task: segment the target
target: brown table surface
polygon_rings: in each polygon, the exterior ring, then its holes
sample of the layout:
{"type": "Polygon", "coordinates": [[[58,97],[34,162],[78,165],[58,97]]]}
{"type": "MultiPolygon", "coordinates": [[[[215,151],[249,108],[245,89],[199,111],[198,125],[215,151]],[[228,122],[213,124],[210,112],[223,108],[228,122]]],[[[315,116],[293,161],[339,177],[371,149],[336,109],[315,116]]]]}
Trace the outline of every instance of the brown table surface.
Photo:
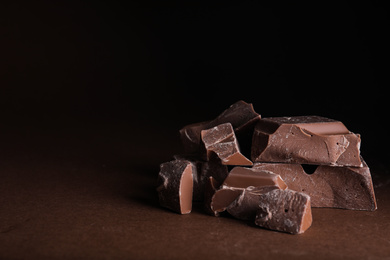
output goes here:
{"type": "Polygon", "coordinates": [[[372,171],[379,210],[372,212],[313,208],[313,225],[303,235],[293,235],[261,229],[229,217],[214,217],[204,214],[199,205],[195,205],[192,213],[187,215],[176,214],[159,206],[155,186],[159,163],[169,160],[180,148],[175,130],[168,130],[152,128],[136,128],[128,123],[59,124],[49,127],[44,126],[27,128],[18,127],[1,130],[0,169],[0,258],[35,259],[81,258],[106,259],[267,259],[275,258],[310,259],[390,259],[390,177],[387,165],[383,162],[366,159],[372,171]]]}

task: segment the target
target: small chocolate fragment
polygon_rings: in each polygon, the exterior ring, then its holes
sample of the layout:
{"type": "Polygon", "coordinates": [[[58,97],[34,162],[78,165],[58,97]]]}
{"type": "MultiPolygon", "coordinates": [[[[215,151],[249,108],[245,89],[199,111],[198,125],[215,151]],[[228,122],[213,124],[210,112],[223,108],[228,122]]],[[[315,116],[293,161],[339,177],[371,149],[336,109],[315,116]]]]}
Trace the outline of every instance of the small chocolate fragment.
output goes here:
{"type": "Polygon", "coordinates": [[[245,189],[251,186],[255,187],[268,186],[276,186],[282,189],[286,189],[287,187],[286,183],[282,179],[278,174],[258,168],[234,167],[230,172],[228,176],[224,181],[223,186],[226,186],[245,189]]]}
{"type": "Polygon", "coordinates": [[[277,117],[261,119],[255,127],[252,144],[252,161],[257,162],[278,162],[321,165],[344,166],[350,166],[361,167],[362,163],[360,159],[360,135],[352,133],[346,128],[342,122],[318,116],[298,116],[296,117],[277,117]]]}
{"type": "Polygon", "coordinates": [[[238,167],[234,167],[229,173],[228,177],[225,180],[221,186],[215,179],[211,178],[209,180],[206,187],[205,198],[205,203],[206,211],[211,214],[217,216],[228,208],[230,204],[236,200],[242,193],[248,192],[259,193],[268,189],[274,189],[272,187],[280,189],[286,189],[287,185],[283,181],[278,175],[265,171],[252,168],[238,167]],[[262,188],[262,186],[267,186],[266,188],[262,188]]]}
{"type": "Polygon", "coordinates": [[[227,165],[246,165],[250,166],[254,164],[240,153],[238,143],[231,124],[229,123],[225,123],[206,130],[201,130],[201,139],[205,146],[207,160],[209,160],[212,154],[216,154],[220,159],[222,164],[227,165]]]}
{"type": "Polygon", "coordinates": [[[209,161],[203,161],[191,155],[174,155],[174,159],[184,160],[191,161],[193,168],[193,201],[203,201],[205,190],[205,186],[208,181],[208,177],[212,176],[218,185],[217,186],[219,187],[227,176],[228,174],[228,169],[226,165],[222,165],[219,158],[212,156],[209,161]]]}
{"type": "Polygon", "coordinates": [[[221,212],[225,211],[228,206],[243,192],[243,189],[239,189],[228,187],[224,187],[220,189],[217,182],[213,177],[209,177],[208,181],[206,182],[205,191],[205,198],[204,203],[206,212],[210,214],[215,216],[219,216],[221,212]]]}
{"type": "Polygon", "coordinates": [[[249,104],[243,101],[238,101],[232,105],[213,120],[188,125],[184,127],[180,130],[180,137],[186,153],[192,153],[196,154],[199,153],[201,145],[201,131],[207,129],[214,127],[218,125],[230,122],[232,125],[237,135],[251,136],[253,131],[254,126],[261,117],[259,114],[254,111],[252,104],[249,104]]]}
{"type": "Polygon", "coordinates": [[[238,189],[224,186],[220,189],[216,190],[212,198],[210,206],[211,210],[213,211],[216,216],[220,213],[226,210],[231,203],[236,200],[239,195],[243,192],[243,189],[238,189]]]}
{"type": "Polygon", "coordinates": [[[261,187],[250,187],[246,188],[236,200],[231,203],[227,208],[227,212],[231,214],[234,217],[241,220],[247,220],[254,221],[256,213],[259,208],[258,204],[259,204],[260,195],[279,188],[278,186],[263,186],[261,187]]]}
{"type": "Polygon", "coordinates": [[[308,194],[311,198],[311,205],[314,207],[327,207],[348,209],[357,210],[367,210],[372,211],[377,208],[371,175],[369,168],[362,158],[363,163],[363,167],[338,167],[322,165],[318,166],[307,173],[305,172],[306,166],[298,164],[272,163],[256,163],[253,167],[256,169],[274,173],[280,175],[281,177],[291,190],[300,191],[308,194]]]}
{"type": "Polygon", "coordinates": [[[276,189],[259,196],[259,208],[256,215],[255,222],[256,225],[269,229],[295,234],[300,234],[306,231],[312,225],[312,218],[310,202],[310,197],[306,194],[290,190],[284,190],[276,189]]]}
{"type": "Polygon", "coordinates": [[[158,191],[160,205],[181,214],[186,214],[191,212],[192,208],[193,184],[193,166],[190,161],[180,160],[172,160],[174,161],[167,162],[160,165],[160,171],[158,177],[158,182],[157,193],[158,191]]]}

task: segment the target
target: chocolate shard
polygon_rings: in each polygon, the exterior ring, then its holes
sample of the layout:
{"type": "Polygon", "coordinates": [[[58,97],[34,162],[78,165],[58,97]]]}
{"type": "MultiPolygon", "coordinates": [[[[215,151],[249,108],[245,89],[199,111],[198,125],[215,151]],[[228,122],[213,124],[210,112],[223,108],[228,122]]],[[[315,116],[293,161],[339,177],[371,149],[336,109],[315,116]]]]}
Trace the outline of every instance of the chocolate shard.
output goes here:
{"type": "Polygon", "coordinates": [[[251,136],[253,131],[254,126],[261,117],[259,114],[254,111],[252,104],[247,103],[243,101],[238,101],[232,105],[213,120],[192,124],[183,127],[180,131],[180,138],[183,145],[186,153],[192,153],[196,154],[199,153],[201,146],[201,131],[207,129],[214,127],[221,124],[227,123],[231,123],[235,132],[240,135],[247,136],[251,136]]]}
{"type": "Polygon", "coordinates": [[[236,200],[239,195],[243,192],[243,189],[238,189],[231,187],[227,187],[225,186],[215,191],[210,204],[211,211],[212,210],[216,216],[225,211],[229,206],[232,202],[236,200]]]}
{"type": "Polygon", "coordinates": [[[236,200],[231,203],[227,208],[227,212],[234,217],[241,220],[254,221],[257,211],[259,207],[258,205],[259,203],[260,195],[279,188],[278,186],[263,186],[261,187],[250,187],[246,188],[236,200]]]}
{"type": "Polygon", "coordinates": [[[280,189],[286,189],[287,185],[283,181],[278,175],[265,171],[243,167],[234,167],[221,185],[214,178],[210,178],[209,181],[206,185],[205,200],[205,207],[207,212],[212,215],[217,216],[222,212],[223,212],[241,195],[246,192],[251,192],[254,194],[264,191],[273,187],[280,189]],[[266,188],[262,188],[263,186],[267,186],[266,188]]]}
{"type": "Polygon", "coordinates": [[[316,167],[307,173],[305,172],[306,166],[298,164],[272,163],[255,163],[254,168],[260,170],[271,172],[280,175],[284,182],[288,185],[289,189],[306,193],[311,197],[311,205],[314,207],[324,207],[374,211],[377,207],[372,180],[369,168],[362,158],[363,167],[337,167],[321,165],[316,167]]]}
{"type": "Polygon", "coordinates": [[[276,186],[282,189],[286,189],[287,185],[279,175],[274,173],[270,171],[264,170],[260,168],[251,168],[241,167],[237,166],[232,169],[222,185],[225,186],[245,189],[246,188],[251,187],[272,186],[276,186]]]}
{"type": "Polygon", "coordinates": [[[306,164],[361,167],[362,163],[360,159],[360,135],[352,133],[346,128],[342,122],[327,118],[316,116],[299,116],[295,117],[277,117],[261,119],[256,125],[253,136],[251,157],[253,162],[280,162],[306,164]]]}
{"type": "Polygon", "coordinates": [[[206,130],[201,130],[201,138],[206,150],[206,157],[208,161],[214,153],[220,159],[222,164],[227,165],[246,165],[250,166],[254,164],[242,154],[241,155],[236,137],[231,124],[229,123],[225,123],[206,130]]]}
{"type": "Polygon", "coordinates": [[[285,190],[275,189],[259,196],[259,208],[256,214],[255,223],[257,225],[269,229],[295,234],[300,234],[306,231],[312,225],[312,218],[310,202],[310,197],[306,194],[290,190],[285,190]]]}
{"type": "Polygon", "coordinates": [[[224,212],[229,205],[243,192],[243,189],[238,189],[230,187],[225,187],[219,188],[218,183],[213,177],[209,177],[208,182],[206,182],[205,191],[205,196],[204,205],[205,211],[211,215],[215,216],[219,216],[223,212],[224,212]]]}
{"type": "Polygon", "coordinates": [[[193,184],[193,166],[190,161],[180,160],[172,160],[174,161],[167,162],[160,165],[160,171],[158,177],[158,182],[157,193],[158,191],[160,205],[181,214],[186,214],[191,212],[192,208],[193,184]]]}
{"type": "Polygon", "coordinates": [[[226,165],[222,165],[219,159],[215,157],[211,157],[209,161],[204,161],[200,160],[192,155],[182,155],[174,155],[174,159],[181,160],[186,160],[192,163],[193,171],[193,201],[203,201],[205,192],[205,188],[206,184],[209,180],[209,177],[213,177],[216,182],[218,187],[222,184],[223,180],[227,177],[228,173],[228,169],[226,165]]]}

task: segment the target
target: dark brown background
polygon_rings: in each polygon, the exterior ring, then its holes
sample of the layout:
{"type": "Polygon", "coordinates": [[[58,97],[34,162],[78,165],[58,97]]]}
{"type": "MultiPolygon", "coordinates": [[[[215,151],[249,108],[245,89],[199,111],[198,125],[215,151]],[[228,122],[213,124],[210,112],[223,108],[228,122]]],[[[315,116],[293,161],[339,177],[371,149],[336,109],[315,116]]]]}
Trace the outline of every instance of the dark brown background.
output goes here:
{"type": "Polygon", "coordinates": [[[76,3],[65,1],[42,1],[34,3],[16,2],[1,7],[0,112],[0,258],[125,258],[129,259],[244,257],[256,259],[260,256],[273,257],[339,258],[346,256],[378,259],[390,256],[390,208],[388,157],[389,138],[383,136],[387,134],[387,94],[389,63],[389,15],[387,9],[379,5],[349,5],[341,3],[331,6],[261,5],[254,1],[208,5],[187,5],[112,1],[80,1],[76,3]],[[154,187],[159,163],[169,160],[173,154],[181,151],[177,131],[182,125],[212,118],[238,99],[253,103],[256,110],[265,117],[274,116],[316,114],[342,120],[349,129],[362,135],[362,154],[372,170],[378,203],[377,212],[362,212],[314,208],[314,224],[304,235],[294,236],[260,229],[229,218],[215,218],[205,215],[197,205],[191,215],[181,216],[159,207],[154,187]]]}

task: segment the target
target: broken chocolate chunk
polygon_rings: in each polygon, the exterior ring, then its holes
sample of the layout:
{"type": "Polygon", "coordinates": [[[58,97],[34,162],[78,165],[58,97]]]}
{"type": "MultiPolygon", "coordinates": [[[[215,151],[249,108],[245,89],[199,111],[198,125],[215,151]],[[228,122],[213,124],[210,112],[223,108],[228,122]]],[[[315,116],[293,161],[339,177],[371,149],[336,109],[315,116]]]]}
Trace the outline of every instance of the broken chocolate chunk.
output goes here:
{"type": "Polygon", "coordinates": [[[252,162],[242,155],[239,148],[236,137],[231,124],[229,123],[225,123],[206,130],[201,130],[201,138],[203,143],[205,147],[207,160],[214,154],[220,159],[222,164],[227,165],[247,165],[251,166],[252,162]]]}
{"type": "Polygon", "coordinates": [[[225,211],[232,202],[236,200],[239,195],[243,192],[243,189],[239,189],[223,186],[225,187],[219,188],[221,189],[216,190],[211,200],[210,207],[211,209],[214,213],[214,215],[218,216],[221,212],[225,211]]]}
{"type": "Polygon", "coordinates": [[[206,182],[205,191],[205,197],[204,204],[206,212],[210,214],[215,216],[219,216],[222,212],[226,210],[226,209],[243,191],[243,189],[239,189],[230,187],[222,187],[220,190],[217,181],[213,177],[209,177],[208,181],[206,182]]]}
{"type": "Polygon", "coordinates": [[[193,186],[193,166],[190,161],[180,160],[172,160],[174,161],[167,162],[160,165],[160,171],[158,177],[158,182],[157,193],[158,191],[160,205],[181,214],[186,214],[191,212],[192,208],[193,186]]]}
{"type": "Polygon", "coordinates": [[[275,189],[269,192],[259,195],[259,200],[258,209],[255,220],[256,225],[269,229],[295,234],[300,234],[306,231],[312,225],[312,218],[310,202],[310,197],[306,194],[290,190],[285,190],[275,189]]]}
{"type": "Polygon", "coordinates": [[[244,190],[227,208],[227,212],[234,217],[241,220],[247,220],[254,221],[257,211],[259,207],[259,203],[260,195],[279,188],[278,186],[263,186],[261,187],[249,187],[244,190]]]}
{"type": "Polygon", "coordinates": [[[324,165],[341,166],[350,166],[361,167],[362,163],[360,159],[360,135],[351,132],[339,121],[317,116],[300,116],[296,117],[277,117],[261,119],[255,127],[252,143],[252,161],[257,162],[277,162],[324,165]]]}
{"type": "Polygon", "coordinates": [[[174,155],[174,159],[186,160],[191,162],[193,167],[193,201],[203,201],[205,191],[204,191],[206,183],[211,175],[218,184],[218,188],[222,184],[223,180],[227,177],[228,173],[228,169],[226,165],[222,165],[219,158],[212,156],[209,161],[203,161],[191,155],[174,155]]]}
{"type": "Polygon", "coordinates": [[[300,191],[308,194],[311,198],[311,205],[314,207],[327,207],[348,209],[357,210],[367,210],[372,211],[377,208],[371,175],[369,168],[362,158],[363,163],[363,167],[338,167],[322,165],[311,169],[309,173],[305,172],[306,167],[299,164],[273,163],[256,163],[253,168],[273,173],[279,175],[291,190],[300,191]]]}
{"type": "MultiPolygon", "coordinates": [[[[188,125],[184,127],[180,130],[180,137],[186,153],[192,153],[197,154],[200,152],[201,142],[201,131],[207,129],[214,127],[221,124],[227,123],[231,123],[236,134],[241,136],[252,136],[253,129],[257,121],[262,117],[254,111],[252,104],[249,104],[243,101],[238,101],[232,105],[213,120],[188,125]]],[[[243,142],[244,146],[247,145],[243,142]]]]}
{"type": "Polygon", "coordinates": [[[229,173],[222,186],[226,186],[245,189],[251,186],[255,187],[268,186],[276,186],[282,189],[286,189],[287,187],[286,183],[282,179],[278,174],[258,168],[253,168],[239,167],[239,166],[233,168],[229,173]]]}

